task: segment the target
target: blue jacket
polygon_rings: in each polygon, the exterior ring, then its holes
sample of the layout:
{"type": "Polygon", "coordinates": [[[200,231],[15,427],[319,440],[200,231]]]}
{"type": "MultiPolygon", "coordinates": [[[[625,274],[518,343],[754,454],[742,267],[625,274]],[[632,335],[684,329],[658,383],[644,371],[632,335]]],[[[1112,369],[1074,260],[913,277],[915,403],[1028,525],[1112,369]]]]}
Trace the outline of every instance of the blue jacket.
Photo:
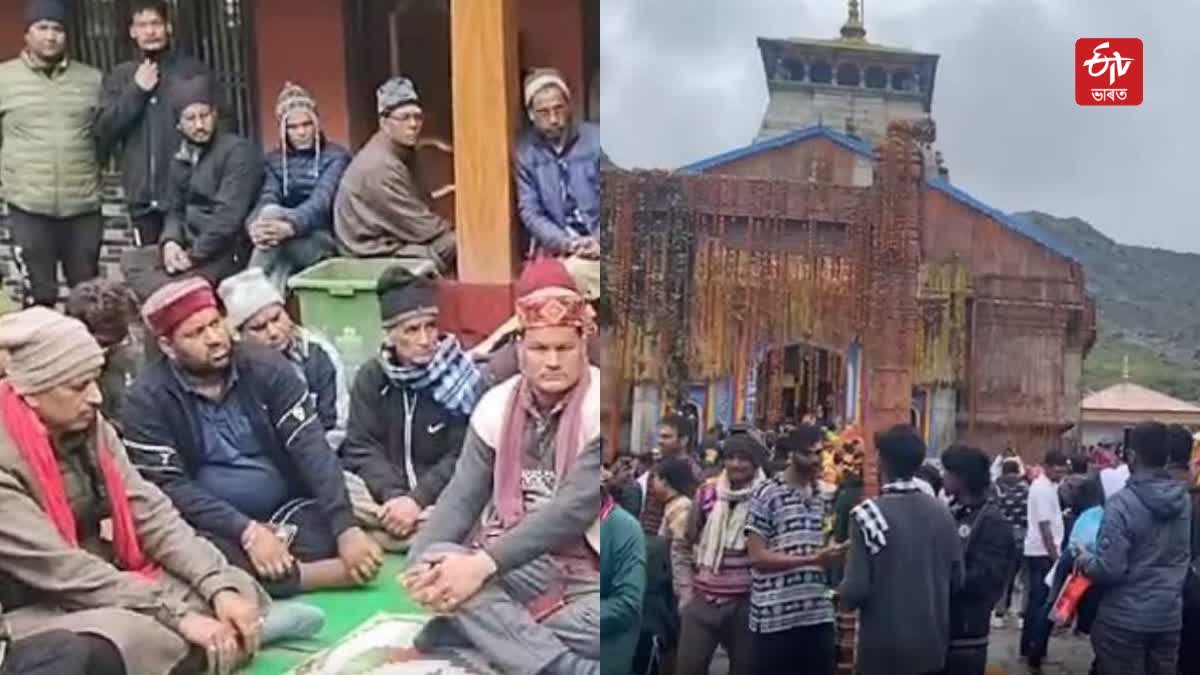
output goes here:
{"type": "MultiPolygon", "coordinates": [[[[314,498],[319,502],[335,536],[355,525],[339,461],[328,445],[307,386],[290,363],[277,351],[235,342],[231,363],[238,375],[227,396],[236,397],[249,418],[260,447],[265,448],[291,488],[293,498],[314,498]]],[[[205,450],[200,414],[172,365],[164,358],[147,365],[138,378],[125,405],[125,443],[131,459],[145,478],[159,486],[192,527],[238,542],[250,518],[202,487],[193,479],[205,450]]]]}
{"type": "Polygon", "coordinates": [[[352,157],[343,146],[322,141],[319,167],[316,166],[316,154],[314,149],[302,151],[280,148],[269,153],[266,158],[265,177],[259,199],[247,222],[253,222],[265,206],[276,205],[289,210],[286,220],[293,225],[296,237],[304,237],[320,229],[332,231],[334,201],[340,180],[352,157]]]}
{"type": "MultiPolygon", "coordinates": [[[[559,157],[554,148],[544,140],[536,129],[529,127],[518,142],[516,175],[520,218],[529,234],[538,245],[553,252],[564,252],[571,241],[581,236],[567,229],[567,218],[558,163],[559,157]]],[[[565,163],[569,189],[577,204],[585,229],[593,236],[599,231],[599,188],[600,128],[592,123],[579,123],[575,137],[566,148],[562,158],[565,163]]]]}
{"type": "Polygon", "coordinates": [[[1126,486],[1106,501],[1095,554],[1084,554],[1079,561],[1083,571],[1103,592],[1096,620],[1114,627],[1146,633],[1179,632],[1182,624],[1182,592],[1190,560],[1191,506],[1186,483],[1171,478],[1161,469],[1134,472],[1126,486]]]}

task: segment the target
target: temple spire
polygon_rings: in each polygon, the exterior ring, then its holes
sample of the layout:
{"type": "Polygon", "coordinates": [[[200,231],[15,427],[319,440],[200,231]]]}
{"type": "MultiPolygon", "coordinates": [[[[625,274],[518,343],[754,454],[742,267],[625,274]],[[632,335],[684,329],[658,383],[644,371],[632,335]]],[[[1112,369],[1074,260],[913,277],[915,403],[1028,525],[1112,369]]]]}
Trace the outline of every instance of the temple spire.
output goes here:
{"type": "Polygon", "coordinates": [[[844,40],[865,41],[866,30],[864,26],[860,9],[860,0],[848,0],[848,17],[840,32],[844,40]]]}

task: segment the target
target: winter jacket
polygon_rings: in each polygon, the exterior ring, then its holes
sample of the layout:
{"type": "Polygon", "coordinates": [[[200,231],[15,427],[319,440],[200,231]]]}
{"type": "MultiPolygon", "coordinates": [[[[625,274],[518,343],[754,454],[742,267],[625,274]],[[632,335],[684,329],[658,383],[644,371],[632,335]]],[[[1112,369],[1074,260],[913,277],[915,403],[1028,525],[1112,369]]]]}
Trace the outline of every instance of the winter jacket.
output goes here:
{"type": "MultiPolygon", "coordinates": [[[[293,498],[314,498],[319,502],[335,536],[355,525],[341,469],[327,442],[305,382],[296,373],[294,367],[276,350],[235,342],[231,359],[235,377],[225,397],[235,397],[250,421],[256,440],[287,480],[293,498]]],[[[194,479],[206,450],[200,413],[180,375],[166,358],[146,365],[130,393],[125,410],[126,443],[132,459],[144,476],[162,488],[192,527],[237,542],[251,518],[204,489],[194,479]]]]}
{"type": "Polygon", "coordinates": [[[125,62],[115,67],[103,80],[100,102],[95,121],[95,133],[101,149],[106,154],[119,152],[119,161],[126,203],[130,205],[131,216],[138,217],[150,211],[165,211],[169,194],[169,168],[180,145],[181,136],[177,129],[178,115],[171,101],[174,84],[200,75],[212,77],[208,67],[200,61],[174,51],[168,51],[159,58],[159,85],[150,92],[145,92],[135,83],[134,76],[143,59],[125,62]]]}
{"type": "Polygon", "coordinates": [[[440,256],[448,245],[453,250],[453,236],[450,223],[433,211],[414,169],[414,156],[411,150],[400,148],[381,130],[375,134],[353,159],[344,174],[335,199],[334,222],[336,235],[345,253],[360,257],[390,256],[406,245],[430,246],[440,256]]]}
{"type": "Polygon", "coordinates": [[[334,199],[342,176],[351,160],[349,152],[339,145],[321,141],[319,167],[315,148],[297,151],[286,146],[268,153],[265,164],[265,177],[257,203],[246,223],[253,223],[264,207],[271,205],[282,207],[287,211],[280,217],[293,226],[295,238],[301,238],[320,230],[332,232],[334,199]]]}
{"type": "Polygon", "coordinates": [[[1018,541],[1023,541],[1023,536],[1027,528],[1029,488],[1028,484],[1019,474],[1000,477],[995,484],[995,502],[1001,513],[1009,524],[1014,528],[1014,537],[1018,541]]]}
{"type": "Polygon", "coordinates": [[[580,123],[573,139],[568,142],[562,155],[533,128],[527,129],[518,142],[516,175],[519,214],[524,227],[539,246],[556,253],[565,252],[574,238],[597,235],[599,228],[599,185],[600,127],[589,123],[580,123]],[[580,224],[587,234],[568,229],[567,190],[576,203],[580,224]]]}
{"type": "Polygon", "coordinates": [[[0,64],[0,182],[5,200],[23,211],[56,218],[66,218],[99,210],[99,164],[92,134],[93,118],[100,90],[101,73],[89,65],[66,59],[49,69],[34,68],[24,54],[0,64]]]}
{"type": "Polygon", "coordinates": [[[987,645],[990,628],[991,612],[1004,593],[1015,559],[1014,537],[1011,526],[994,503],[986,502],[974,508],[954,507],[953,511],[964,553],[964,582],[952,595],[950,608],[951,648],[968,648],[987,645]]]}
{"type": "Polygon", "coordinates": [[[344,370],[339,353],[334,346],[318,334],[303,327],[297,327],[297,334],[290,349],[284,353],[308,385],[321,425],[327,431],[344,430],[347,423],[349,404],[349,393],[346,387],[344,370]]]}
{"type": "Polygon", "coordinates": [[[919,492],[898,494],[885,494],[873,500],[889,524],[886,533],[887,545],[877,553],[870,553],[858,522],[851,522],[851,542],[841,594],[843,606],[860,611],[857,659],[859,675],[917,675],[939,671],[944,667],[950,635],[950,601],[952,592],[961,585],[963,574],[962,549],[955,523],[946,506],[935,498],[919,492]]]}
{"type": "Polygon", "coordinates": [[[1081,556],[1081,567],[1093,583],[1105,589],[1096,620],[1112,627],[1146,633],[1178,632],[1182,624],[1182,592],[1190,561],[1191,505],[1187,484],[1172,479],[1162,470],[1141,470],[1131,475],[1126,487],[1106,500],[1095,553],[1081,556]]]}
{"type": "Polygon", "coordinates": [[[262,184],[263,164],[258,150],[251,142],[232,133],[217,131],[209,143],[201,148],[196,156],[191,155],[191,144],[184,144],[172,158],[170,180],[170,204],[165,219],[161,242],[174,241],[189,251],[194,262],[202,263],[233,255],[242,255],[250,244],[243,225],[262,184]]]}
{"type": "Polygon", "coordinates": [[[601,526],[601,564],[600,575],[601,617],[600,628],[603,657],[601,664],[601,675],[630,675],[632,664],[640,633],[646,581],[646,553],[644,537],[637,519],[617,506],[604,519],[601,526]]]}
{"type": "Polygon", "coordinates": [[[392,384],[378,359],[373,359],[359,367],[351,395],[350,414],[346,440],[340,451],[347,469],[363,478],[374,499],[382,503],[399,496],[409,496],[424,508],[433,505],[450,480],[463,447],[468,420],[450,413],[433,399],[431,393],[415,391],[392,384]],[[406,447],[406,432],[411,427],[411,447],[406,447]],[[414,485],[409,478],[409,467],[417,479],[414,485]],[[413,409],[409,414],[406,402],[413,409]]]}

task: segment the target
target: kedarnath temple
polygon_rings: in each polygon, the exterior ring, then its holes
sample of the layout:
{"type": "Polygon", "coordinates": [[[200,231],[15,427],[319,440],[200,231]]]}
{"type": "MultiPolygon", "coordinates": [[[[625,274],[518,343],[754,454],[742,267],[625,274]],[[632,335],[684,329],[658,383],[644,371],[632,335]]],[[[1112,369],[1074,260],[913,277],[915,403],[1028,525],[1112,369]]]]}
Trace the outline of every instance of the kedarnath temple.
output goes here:
{"type": "Polygon", "coordinates": [[[848,18],[837,39],[758,39],[770,97],[759,133],[750,143],[670,172],[604,170],[602,194],[607,298],[619,318],[605,391],[613,411],[609,432],[635,450],[649,448],[659,416],[666,408],[692,408],[702,429],[749,420],[764,426],[810,414],[826,420],[855,423],[868,432],[904,421],[919,426],[934,454],[959,439],[996,451],[1010,444],[1030,459],[1071,442],[1080,418],[1080,384],[1083,359],[1095,340],[1095,314],[1080,262],[1035,227],[987,205],[952,181],[936,142],[931,112],[938,56],[869,42],[856,0],[851,0],[848,18]]]}

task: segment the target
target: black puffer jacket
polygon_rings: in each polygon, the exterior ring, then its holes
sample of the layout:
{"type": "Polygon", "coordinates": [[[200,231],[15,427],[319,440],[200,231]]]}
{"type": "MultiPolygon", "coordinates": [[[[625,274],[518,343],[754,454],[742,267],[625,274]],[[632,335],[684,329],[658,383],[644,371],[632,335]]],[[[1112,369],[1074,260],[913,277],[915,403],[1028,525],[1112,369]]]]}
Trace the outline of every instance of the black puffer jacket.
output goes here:
{"type": "Polygon", "coordinates": [[[135,82],[134,77],[142,59],[120,63],[104,79],[94,127],[99,147],[105,154],[118,154],[126,203],[131,206],[131,215],[136,217],[151,211],[165,211],[168,197],[168,174],[172,156],[178,150],[181,138],[177,129],[178,119],[170,100],[175,83],[202,75],[212,77],[208,67],[197,59],[172,51],[163,54],[159,60],[160,75],[159,84],[154,90],[145,93],[135,82]]]}
{"type": "Polygon", "coordinates": [[[964,552],[965,570],[964,582],[952,595],[950,609],[951,624],[950,646],[966,648],[986,645],[989,636],[991,612],[1004,592],[1008,575],[1012,568],[1014,553],[1012,527],[995,504],[989,501],[976,508],[955,506],[953,510],[964,552]]]}

